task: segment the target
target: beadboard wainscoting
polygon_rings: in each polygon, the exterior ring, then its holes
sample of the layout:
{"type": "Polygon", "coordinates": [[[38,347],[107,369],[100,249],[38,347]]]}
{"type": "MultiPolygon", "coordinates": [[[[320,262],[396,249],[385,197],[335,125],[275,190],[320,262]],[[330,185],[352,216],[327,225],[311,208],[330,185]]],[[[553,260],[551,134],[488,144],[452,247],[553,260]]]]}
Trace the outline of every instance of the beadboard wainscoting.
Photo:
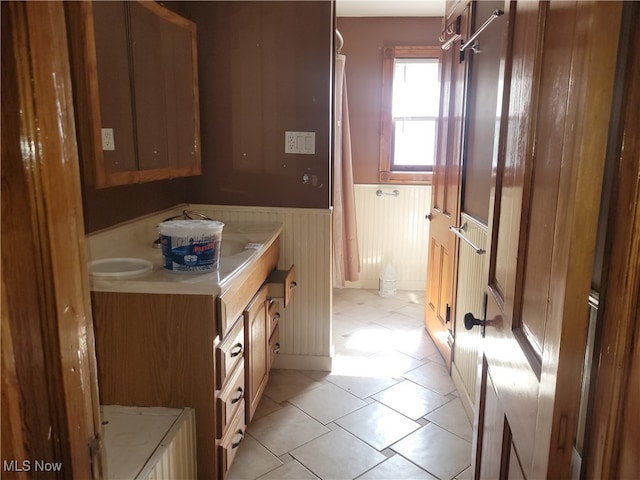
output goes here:
{"type": "MultiPolygon", "coordinates": [[[[481,343],[481,330],[478,326],[467,332],[464,326],[464,314],[471,311],[476,318],[483,318],[483,298],[487,281],[485,270],[486,254],[480,255],[466,243],[461,240],[459,249],[455,336],[455,352],[452,364],[451,374],[468,417],[473,421],[476,389],[478,360],[478,347],[481,343]]],[[[463,225],[466,221],[467,227],[463,234],[474,244],[483,249],[487,249],[487,227],[471,217],[463,213],[460,218],[463,225]]]]}
{"type": "Polygon", "coordinates": [[[396,286],[398,290],[424,290],[426,286],[427,256],[429,233],[429,223],[424,216],[430,211],[431,199],[431,186],[415,185],[373,185],[357,184],[355,188],[356,211],[361,267],[360,280],[356,282],[347,282],[347,287],[354,288],[378,289],[380,272],[387,262],[391,263],[397,274],[396,286]],[[383,194],[377,195],[378,189],[383,194]]]}
{"type": "Polygon", "coordinates": [[[297,287],[292,300],[288,307],[280,310],[282,316],[279,324],[281,349],[275,359],[274,368],[331,371],[331,331],[332,271],[331,230],[331,210],[317,209],[212,205],[191,205],[187,208],[200,212],[223,222],[241,221],[252,222],[279,222],[284,225],[280,240],[280,254],[278,269],[288,269],[293,263],[295,267],[297,287]]]}
{"type": "Polygon", "coordinates": [[[149,473],[144,472],[139,477],[148,480],[159,480],[171,478],[195,478],[197,469],[196,464],[196,435],[195,414],[193,409],[189,409],[188,414],[188,420],[174,426],[164,439],[158,452],[153,453],[158,457],[149,473]]]}

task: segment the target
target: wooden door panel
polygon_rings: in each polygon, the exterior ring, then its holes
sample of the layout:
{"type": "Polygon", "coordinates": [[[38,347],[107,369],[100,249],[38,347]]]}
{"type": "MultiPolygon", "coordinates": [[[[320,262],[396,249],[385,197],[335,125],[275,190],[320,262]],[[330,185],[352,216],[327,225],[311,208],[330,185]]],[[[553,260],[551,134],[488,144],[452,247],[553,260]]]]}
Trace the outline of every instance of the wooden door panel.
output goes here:
{"type": "Polygon", "coordinates": [[[483,461],[480,466],[480,473],[476,472],[476,478],[525,480],[525,476],[513,441],[513,434],[511,428],[496,387],[489,372],[486,361],[482,364],[483,388],[483,428],[482,443],[483,461]]]}
{"type": "Polygon", "coordinates": [[[537,432],[537,404],[539,393],[539,380],[526,353],[526,340],[518,330],[513,328],[498,299],[490,288],[487,304],[487,334],[484,347],[484,360],[488,365],[488,375],[492,380],[492,384],[495,392],[499,392],[504,417],[508,420],[514,446],[521,453],[522,462],[530,465],[537,432]]]}
{"type": "Polygon", "coordinates": [[[425,307],[425,325],[446,363],[450,364],[451,355],[450,348],[450,333],[447,321],[447,307],[451,305],[451,290],[447,287],[450,283],[452,265],[451,264],[450,246],[438,242],[437,237],[432,237],[429,249],[429,264],[437,267],[429,269],[427,300],[425,307]]]}
{"type": "Polygon", "coordinates": [[[449,128],[449,104],[451,96],[451,82],[447,80],[452,78],[452,66],[453,60],[450,53],[444,52],[441,58],[441,80],[440,116],[438,122],[437,143],[438,151],[433,171],[432,200],[432,210],[442,213],[444,204],[445,176],[445,165],[442,159],[444,153],[443,150],[447,144],[449,128]]]}
{"type": "Polygon", "coordinates": [[[438,318],[446,327],[450,319],[450,314],[448,311],[451,307],[451,290],[445,287],[451,284],[452,256],[444,244],[440,249],[440,271],[441,273],[439,298],[438,309],[438,318]]]}
{"type": "Polygon", "coordinates": [[[490,217],[491,240],[486,311],[486,337],[483,341],[483,363],[487,366],[479,402],[482,412],[477,441],[480,446],[476,469],[481,477],[494,478],[500,462],[499,478],[544,478],[550,473],[561,478],[568,478],[579,396],[581,363],[584,356],[587,302],[597,225],[586,220],[597,216],[603,170],[617,40],[612,37],[585,45],[588,39],[597,37],[582,28],[604,31],[619,28],[620,4],[613,10],[597,2],[542,2],[526,1],[505,3],[508,32],[501,75],[504,87],[497,153],[495,157],[490,217]]]}
{"type": "Polygon", "coordinates": [[[504,412],[501,407],[495,387],[487,370],[487,364],[483,361],[483,388],[485,389],[483,397],[483,412],[482,445],[481,450],[485,459],[480,466],[479,478],[496,479],[500,478],[500,465],[503,440],[503,426],[504,412]]]}
{"type": "MultiPolygon", "coordinates": [[[[533,132],[535,116],[534,101],[539,78],[539,62],[537,50],[539,19],[545,15],[539,2],[518,2],[510,12],[511,51],[504,75],[511,80],[505,95],[507,103],[506,118],[508,129],[504,144],[504,156],[498,160],[501,164],[497,174],[492,216],[492,236],[495,246],[491,250],[486,318],[488,322],[483,356],[488,366],[488,373],[504,414],[503,424],[508,426],[510,448],[500,452],[500,457],[509,456],[511,449],[515,451],[530,474],[536,442],[545,443],[545,439],[535,438],[540,434],[545,435],[537,427],[540,390],[539,356],[532,353],[541,351],[541,346],[532,341],[529,325],[544,325],[546,308],[535,311],[530,322],[523,317],[522,305],[525,290],[522,280],[531,260],[526,256],[529,233],[529,210],[532,202],[533,132]]],[[[553,222],[549,222],[533,235],[553,234],[553,222]]],[[[483,452],[483,458],[492,465],[496,463],[493,452],[483,452]]],[[[542,301],[546,301],[546,292],[542,296],[542,301]]],[[[502,465],[509,461],[502,457],[502,465]]],[[[492,392],[488,386],[485,392],[492,392]]],[[[499,429],[499,424],[492,427],[499,429]]]]}
{"type": "MultiPolygon", "coordinates": [[[[433,300],[438,298],[438,287],[439,289],[438,280],[439,268],[428,268],[428,277],[426,307],[427,311],[426,313],[427,317],[431,315],[435,315],[437,302],[433,300]]],[[[429,258],[428,265],[439,265],[440,250],[440,246],[437,240],[437,238],[432,236],[430,239],[429,248],[429,258]]]]}
{"type": "MultiPolygon", "coordinates": [[[[459,60],[459,44],[455,44],[448,50],[443,52],[441,60],[441,86],[440,115],[436,161],[434,168],[429,250],[428,283],[426,290],[425,325],[449,368],[451,364],[451,350],[453,326],[446,321],[455,317],[454,309],[457,254],[455,235],[448,229],[456,224],[459,219],[462,151],[463,119],[465,101],[467,64],[459,60]]],[[[468,27],[469,7],[467,6],[459,17],[460,31],[466,34],[468,27]]]]}

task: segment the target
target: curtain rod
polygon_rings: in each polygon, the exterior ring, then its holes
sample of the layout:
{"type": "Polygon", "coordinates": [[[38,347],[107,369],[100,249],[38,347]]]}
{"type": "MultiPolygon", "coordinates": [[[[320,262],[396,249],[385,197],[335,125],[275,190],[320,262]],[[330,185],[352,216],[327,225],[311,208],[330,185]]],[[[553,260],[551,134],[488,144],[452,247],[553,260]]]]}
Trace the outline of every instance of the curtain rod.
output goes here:
{"type": "Polygon", "coordinates": [[[340,53],[342,48],[344,44],[344,40],[341,34],[337,28],[336,27],[335,33],[338,40],[338,42],[336,46],[336,53],[340,53]]]}

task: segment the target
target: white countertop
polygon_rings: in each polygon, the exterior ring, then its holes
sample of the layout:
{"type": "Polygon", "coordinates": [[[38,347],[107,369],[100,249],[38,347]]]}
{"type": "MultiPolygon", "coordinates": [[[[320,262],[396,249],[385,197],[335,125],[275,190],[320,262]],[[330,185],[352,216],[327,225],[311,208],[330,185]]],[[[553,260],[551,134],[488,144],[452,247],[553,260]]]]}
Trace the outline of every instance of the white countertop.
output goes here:
{"type": "Polygon", "coordinates": [[[282,224],[270,222],[261,223],[253,222],[247,223],[233,222],[225,223],[222,236],[220,265],[218,271],[203,273],[181,273],[166,271],[162,265],[162,250],[152,246],[154,240],[158,238],[157,225],[163,220],[182,211],[181,207],[137,219],[87,236],[88,261],[110,258],[127,257],[138,258],[150,261],[153,267],[151,271],[134,277],[112,278],[90,277],[92,291],[135,293],[214,295],[222,294],[242,270],[259,258],[278,237],[282,231],[282,224]]]}

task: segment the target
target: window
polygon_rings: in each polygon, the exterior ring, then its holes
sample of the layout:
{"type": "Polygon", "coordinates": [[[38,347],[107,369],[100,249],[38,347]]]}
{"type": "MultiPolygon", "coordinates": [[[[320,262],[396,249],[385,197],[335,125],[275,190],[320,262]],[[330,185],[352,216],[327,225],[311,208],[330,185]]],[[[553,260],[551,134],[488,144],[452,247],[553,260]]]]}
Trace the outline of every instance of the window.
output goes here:
{"type": "Polygon", "coordinates": [[[389,47],[384,50],[383,67],[382,119],[380,146],[380,181],[399,183],[430,183],[431,172],[435,163],[437,130],[440,97],[439,64],[439,47],[389,47]]]}

